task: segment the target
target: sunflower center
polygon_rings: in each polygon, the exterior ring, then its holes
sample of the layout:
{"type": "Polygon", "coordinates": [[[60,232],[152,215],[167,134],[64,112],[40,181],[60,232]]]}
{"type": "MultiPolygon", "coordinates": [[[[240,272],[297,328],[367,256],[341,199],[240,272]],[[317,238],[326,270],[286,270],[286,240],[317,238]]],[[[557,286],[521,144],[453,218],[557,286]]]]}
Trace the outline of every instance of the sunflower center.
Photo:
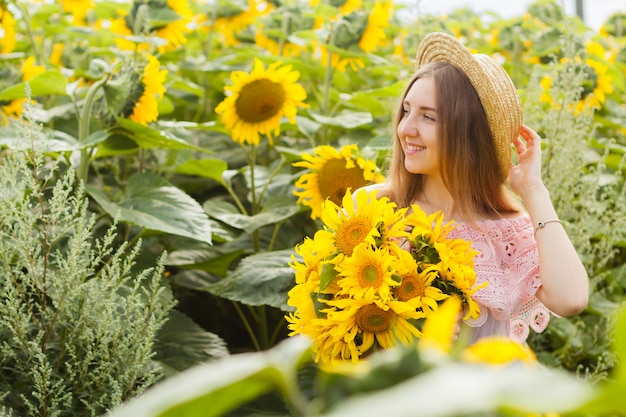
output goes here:
{"type": "Polygon", "coordinates": [[[356,320],[357,325],[363,332],[376,333],[384,332],[389,330],[391,326],[391,321],[393,317],[393,311],[385,311],[374,304],[370,304],[361,308],[357,313],[356,320]]]}
{"type": "Polygon", "coordinates": [[[343,223],[338,227],[335,238],[335,244],[340,253],[342,253],[347,256],[351,256],[355,247],[365,239],[371,228],[368,219],[361,217],[355,217],[343,223]]]}
{"type": "Polygon", "coordinates": [[[320,170],[318,182],[320,194],[324,199],[328,198],[336,204],[340,204],[345,193],[348,188],[355,190],[369,183],[364,177],[363,170],[357,166],[350,168],[346,168],[345,160],[341,159],[329,159],[320,170]]]}
{"type": "Polygon", "coordinates": [[[259,123],[270,119],[279,113],[285,103],[286,97],[286,91],[282,85],[267,79],[260,79],[251,82],[243,86],[240,91],[235,103],[236,111],[239,118],[248,123],[259,123]]]}
{"type": "Polygon", "coordinates": [[[367,265],[362,268],[361,273],[359,277],[359,283],[364,287],[377,287],[380,285],[381,281],[380,277],[379,270],[375,265],[367,265]]]}
{"type": "Polygon", "coordinates": [[[403,278],[400,286],[397,291],[398,300],[403,301],[407,301],[416,297],[423,297],[425,294],[426,287],[423,281],[416,277],[410,277],[408,278],[403,278]]]}

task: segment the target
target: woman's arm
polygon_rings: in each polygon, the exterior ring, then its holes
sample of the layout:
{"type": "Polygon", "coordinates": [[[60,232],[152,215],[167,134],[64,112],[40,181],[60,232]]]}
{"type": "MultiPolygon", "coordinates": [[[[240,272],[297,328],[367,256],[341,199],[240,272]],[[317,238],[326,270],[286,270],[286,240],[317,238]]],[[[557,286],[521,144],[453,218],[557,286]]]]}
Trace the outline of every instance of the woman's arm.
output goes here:
{"type": "Polygon", "coordinates": [[[548,309],[561,316],[571,316],[579,313],[585,309],[588,303],[589,291],[589,281],[587,273],[575,249],[561,224],[549,220],[558,220],[558,216],[551,200],[550,195],[541,178],[541,140],[538,134],[524,124],[520,133],[525,142],[518,137],[514,143],[518,158],[518,164],[512,167],[509,173],[509,182],[513,190],[519,194],[527,209],[534,226],[539,255],[539,263],[542,286],[536,294],[539,299],[548,309]],[[539,228],[540,221],[545,225],[539,228]]]}

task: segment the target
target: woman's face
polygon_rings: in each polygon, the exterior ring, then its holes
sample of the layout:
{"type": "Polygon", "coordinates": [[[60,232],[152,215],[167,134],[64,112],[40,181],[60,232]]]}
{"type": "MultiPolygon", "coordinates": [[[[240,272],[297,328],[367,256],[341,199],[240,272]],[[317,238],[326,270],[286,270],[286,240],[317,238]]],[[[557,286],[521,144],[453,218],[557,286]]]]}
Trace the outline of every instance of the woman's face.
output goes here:
{"type": "Polygon", "coordinates": [[[432,77],[428,76],[417,79],[409,90],[402,104],[403,108],[402,117],[397,128],[397,133],[400,140],[405,157],[405,167],[409,173],[440,176],[439,160],[439,145],[437,137],[437,120],[438,116],[435,97],[435,86],[432,77]]]}

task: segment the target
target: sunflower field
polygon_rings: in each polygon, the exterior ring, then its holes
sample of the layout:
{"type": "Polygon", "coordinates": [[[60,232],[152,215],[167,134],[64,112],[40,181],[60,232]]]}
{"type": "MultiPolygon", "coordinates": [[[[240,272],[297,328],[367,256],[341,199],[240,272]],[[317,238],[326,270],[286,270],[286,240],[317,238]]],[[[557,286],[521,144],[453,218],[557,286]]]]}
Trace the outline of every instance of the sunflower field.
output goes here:
{"type": "MultiPolygon", "coordinates": [[[[355,415],[432,416],[623,416],[626,387],[626,311],[622,309],[626,277],[626,11],[612,14],[597,32],[567,13],[557,0],[538,0],[521,16],[507,19],[462,8],[442,17],[420,13],[420,2],[375,0],[0,0],[0,141],[2,248],[0,259],[0,416],[351,416],[355,415]],[[399,346],[376,352],[366,362],[316,364],[309,340],[289,333],[294,311],[292,290],[308,279],[307,253],[327,253],[327,242],[306,241],[325,225],[330,204],[341,206],[347,191],[383,181],[391,139],[392,110],[414,68],[414,55],[424,34],[435,31],[450,33],[473,50],[496,58],[508,72],[521,93],[525,122],[543,137],[544,178],[560,217],[590,275],[591,296],[588,308],[575,318],[552,317],[546,332],[530,335],[528,351],[497,341],[470,350],[451,346],[440,333],[457,317],[450,303],[424,325],[425,340],[446,345],[442,350],[399,346]],[[497,366],[508,357],[531,362],[532,366],[497,366]]],[[[336,327],[348,333],[356,329],[357,322],[336,327]]]]}

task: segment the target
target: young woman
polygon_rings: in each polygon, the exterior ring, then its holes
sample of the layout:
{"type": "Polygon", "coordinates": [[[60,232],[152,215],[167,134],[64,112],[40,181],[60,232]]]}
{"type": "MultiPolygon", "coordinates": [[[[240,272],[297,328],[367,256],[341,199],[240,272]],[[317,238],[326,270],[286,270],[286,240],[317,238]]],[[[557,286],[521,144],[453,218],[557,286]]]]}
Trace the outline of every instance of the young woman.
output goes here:
{"type": "Polygon", "coordinates": [[[479,254],[475,259],[477,283],[490,282],[476,293],[475,298],[481,308],[480,318],[464,322],[472,328],[472,342],[484,336],[507,336],[519,342],[525,342],[531,328],[539,333],[546,328],[550,312],[562,316],[576,315],[586,307],[588,300],[588,279],[587,274],[555,211],[548,191],[541,179],[541,139],[532,129],[522,124],[521,102],[512,81],[501,66],[487,56],[471,54],[455,37],[442,33],[431,33],[424,38],[417,53],[416,71],[401,97],[394,122],[395,138],[386,182],[369,187],[379,189],[378,196],[387,196],[401,207],[417,204],[428,214],[442,210],[446,220],[454,220],[457,225],[449,237],[470,240],[479,254]],[[517,162],[512,162],[513,147],[517,162]]]}

